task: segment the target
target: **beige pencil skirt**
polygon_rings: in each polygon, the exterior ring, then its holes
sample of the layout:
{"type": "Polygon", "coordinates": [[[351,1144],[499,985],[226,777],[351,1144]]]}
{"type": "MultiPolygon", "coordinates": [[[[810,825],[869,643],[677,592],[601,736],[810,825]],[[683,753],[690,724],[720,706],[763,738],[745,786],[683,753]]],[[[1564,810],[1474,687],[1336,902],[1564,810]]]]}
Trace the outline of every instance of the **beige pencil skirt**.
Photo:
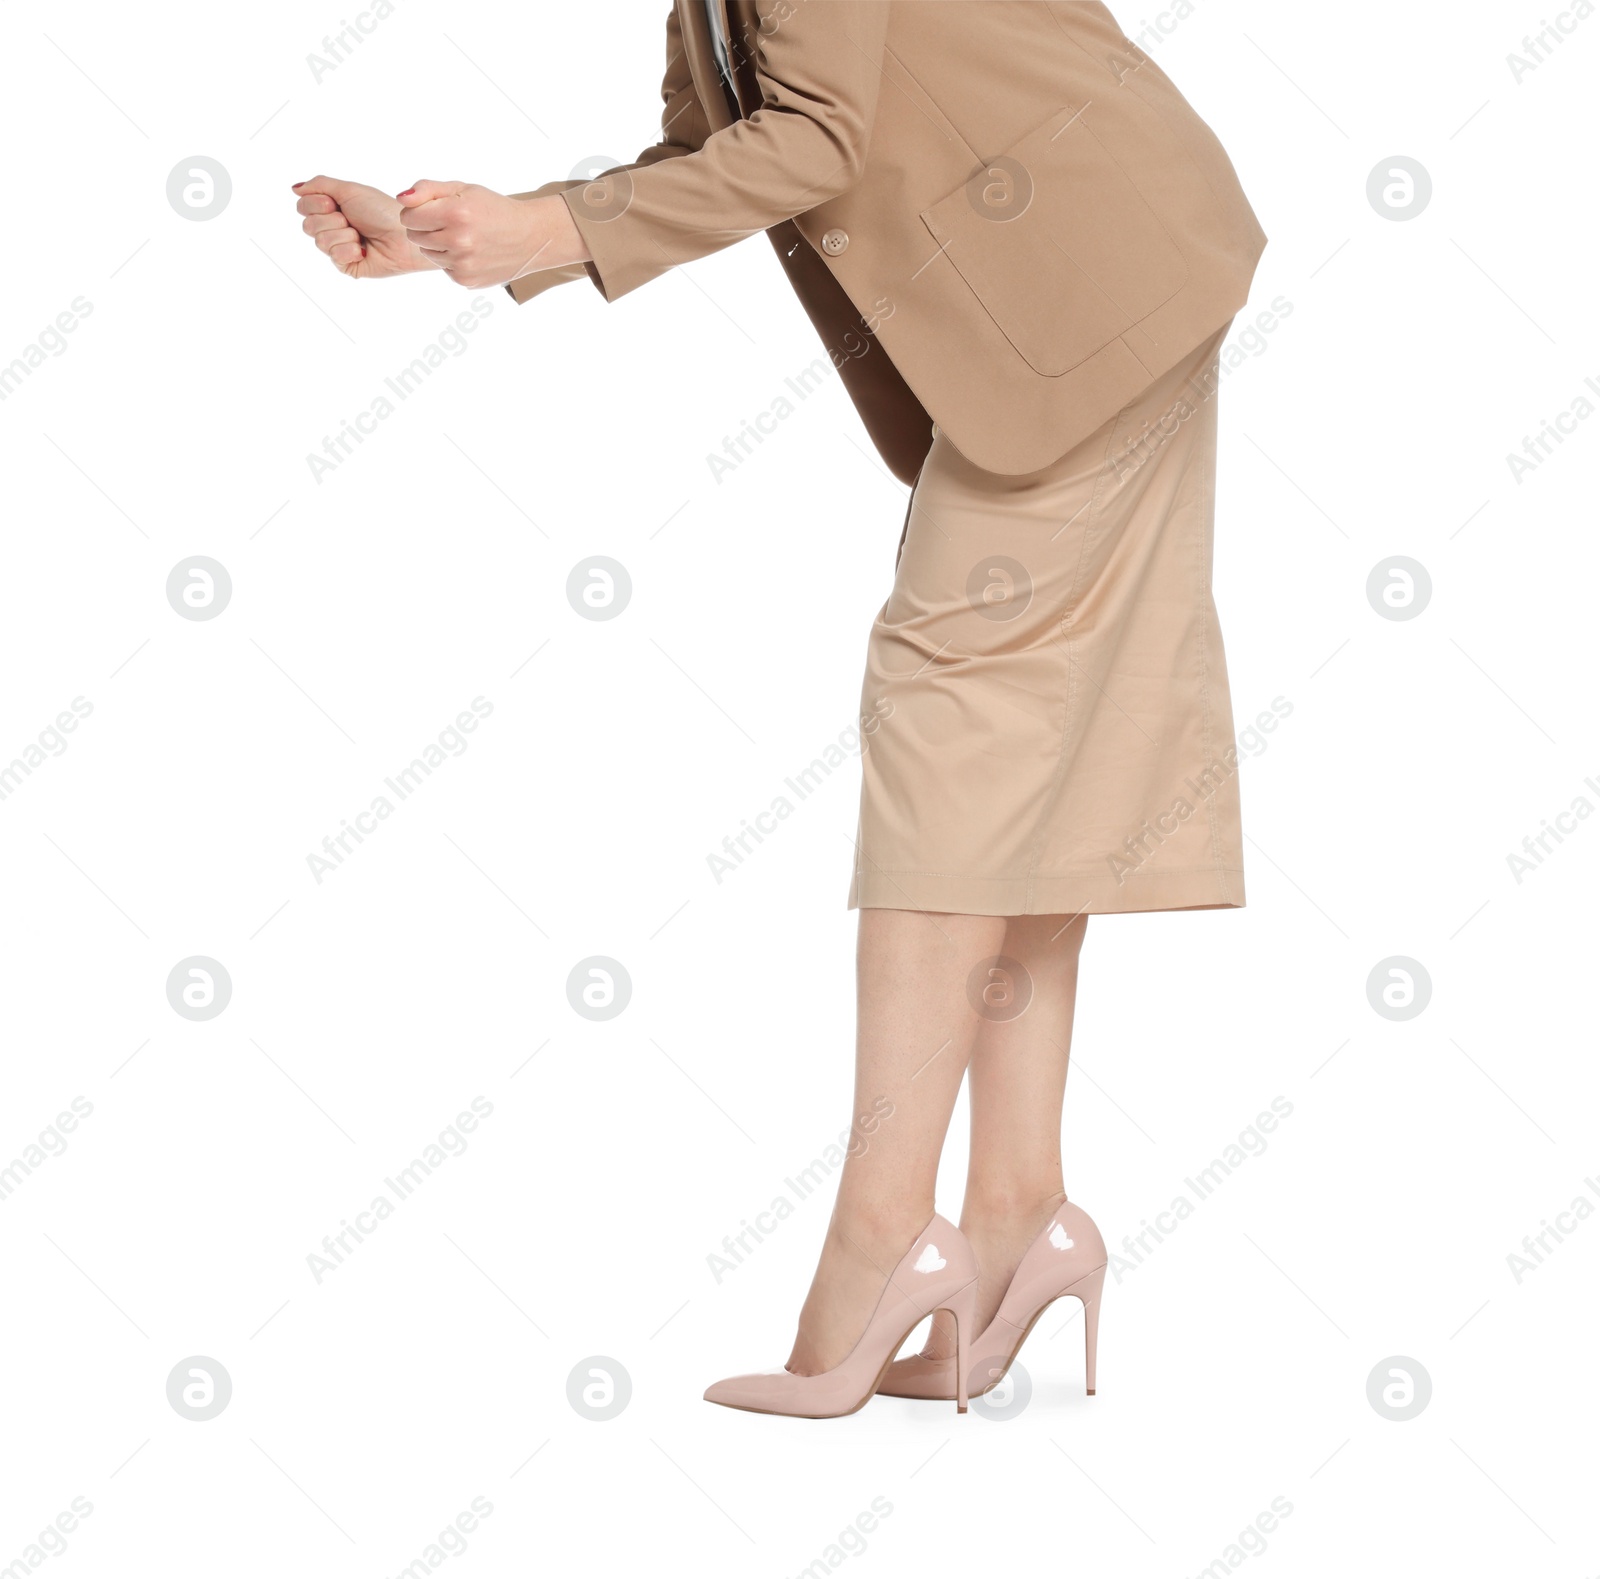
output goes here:
{"type": "Polygon", "coordinates": [[[1105,425],[1046,469],[1017,477],[985,472],[964,459],[938,429],[911,496],[893,587],[870,632],[861,708],[863,783],[849,906],[997,915],[1100,913],[1241,906],[1244,902],[1238,763],[1224,653],[1211,587],[1217,417],[1217,359],[1226,326],[1105,425]]]}

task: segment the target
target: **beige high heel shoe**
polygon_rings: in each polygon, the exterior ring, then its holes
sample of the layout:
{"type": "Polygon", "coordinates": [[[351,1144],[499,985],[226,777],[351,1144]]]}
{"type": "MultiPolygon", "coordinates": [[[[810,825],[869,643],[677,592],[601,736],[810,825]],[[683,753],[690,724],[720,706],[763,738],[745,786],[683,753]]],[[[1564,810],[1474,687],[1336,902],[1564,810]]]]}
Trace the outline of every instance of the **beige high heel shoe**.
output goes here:
{"type": "Polygon", "coordinates": [[[810,1418],[832,1418],[857,1412],[874,1395],[900,1346],[919,1323],[935,1310],[949,1310],[957,1322],[958,1365],[952,1368],[952,1392],[959,1413],[967,1412],[964,1378],[968,1372],[976,1306],[978,1266],[972,1247],[958,1228],[936,1214],[892,1272],[863,1333],[843,1362],[826,1372],[806,1377],[784,1369],[736,1376],[713,1384],[703,1395],[707,1401],[747,1411],[810,1418]]]}
{"type": "Polygon", "coordinates": [[[877,1388],[885,1396],[946,1400],[960,1392],[979,1397],[1000,1383],[1037,1320],[1054,1300],[1071,1295],[1081,1300],[1084,1312],[1086,1393],[1093,1396],[1096,1390],[1097,1335],[1101,1293],[1108,1259],[1102,1235],[1088,1214],[1072,1203],[1063,1203],[1023,1255],[993,1320],[969,1347],[970,1360],[914,1356],[895,1362],[877,1388]]]}

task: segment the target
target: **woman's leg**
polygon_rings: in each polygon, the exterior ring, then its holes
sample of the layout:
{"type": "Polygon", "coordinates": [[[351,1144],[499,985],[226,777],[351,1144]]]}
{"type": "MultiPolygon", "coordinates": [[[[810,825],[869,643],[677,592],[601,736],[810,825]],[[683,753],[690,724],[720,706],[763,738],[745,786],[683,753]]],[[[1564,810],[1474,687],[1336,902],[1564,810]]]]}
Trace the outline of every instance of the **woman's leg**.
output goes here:
{"type": "MultiPolygon", "coordinates": [[[[975,1250],[981,1268],[976,1328],[981,1332],[994,1315],[1019,1261],[1065,1197],[1060,1144],[1063,1100],[1073,1025],[1079,956],[1088,917],[1026,916],[1009,918],[999,952],[1023,967],[1032,999],[1017,1017],[982,1020],[969,1070],[970,1146],[967,1181],[960,1225],[975,1250]]],[[[937,1314],[923,1354],[942,1359],[955,1353],[954,1325],[943,1312],[937,1314]]]]}
{"type": "Polygon", "coordinates": [[[1002,953],[1008,918],[867,908],[859,911],[857,970],[858,1014],[853,1149],[841,1172],[835,1207],[787,1368],[799,1374],[816,1374],[839,1364],[863,1332],[891,1272],[932,1216],[937,1166],[960,1083],[980,1029],[988,1029],[968,991],[968,977],[981,960],[1002,953]]]}

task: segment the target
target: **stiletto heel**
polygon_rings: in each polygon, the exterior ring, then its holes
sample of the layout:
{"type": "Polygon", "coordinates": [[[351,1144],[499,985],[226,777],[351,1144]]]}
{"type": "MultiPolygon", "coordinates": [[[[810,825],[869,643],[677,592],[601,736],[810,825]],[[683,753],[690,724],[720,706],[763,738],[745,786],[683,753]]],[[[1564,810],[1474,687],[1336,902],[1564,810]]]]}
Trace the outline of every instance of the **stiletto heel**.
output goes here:
{"type": "Polygon", "coordinates": [[[971,1343],[976,1323],[978,1280],[975,1278],[941,1307],[950,1312],[956,1323],[957,1331],[957,1383],[956,1400],[958,1413],[968,1413],[968,1397],[966,1381],[969,1372],[971,1343]]]}
{"type": "MultiPolygon", "coordinates": [[[[714,1384],[703,1394],[707,1401],[749,1411],[810,1418],[831,1418],[856,1412],[874,1395],[908,1334],[935,1309],[950,1309],[958,1321],[958,1339],[964,1361],[975,1321],[978,1266],[970,1244],[955,1226],[936,1214],[887,1279],[877,1305],[851,1352],[830,1371],[804,1376],[782,1369],[733,1377],[714,1384]]],[[[966,1395],[963,1387],[957,1409],[966,1410],[966,1395]]]]}
{"type": "MultiPolygon", "coordinates": [[[[1096,1388],[1096,1356],[1100,1300],[1108,1258],[1103,1238],[1089,1215],[1073,1203],[1063,1203],[1021,1259],[995,1315],[982,1333],[968,1330],[973,1324],[958,1317],[957,1356],[940,1358],[918,1355],[894,1362],[877,1388],[883,1395],[927,1399],[956,1399],[959,1410],[965,1407],[969,1396],[982,1396],[1002,1380],[1034,1325],[1051,1302],[1070,1294],[1082,1300],[1085,1324],[1086,1388],[1092,1396],[1096,1388]]],[[[945,1307],[953,1309],[960,1296],[945,1307]]]]}
{"type": "Polygon", "coordinates": [[[1100,1299],[1106,1268],[1102,1266],[1065,1291],[1068,1295],[1075,1295],[1082,1301],[1085,1335],[1085,1374],[1087,1395],[1092,1396],[1096,1394],[1096,1374],[1097,1340],[1100,1299]]]}

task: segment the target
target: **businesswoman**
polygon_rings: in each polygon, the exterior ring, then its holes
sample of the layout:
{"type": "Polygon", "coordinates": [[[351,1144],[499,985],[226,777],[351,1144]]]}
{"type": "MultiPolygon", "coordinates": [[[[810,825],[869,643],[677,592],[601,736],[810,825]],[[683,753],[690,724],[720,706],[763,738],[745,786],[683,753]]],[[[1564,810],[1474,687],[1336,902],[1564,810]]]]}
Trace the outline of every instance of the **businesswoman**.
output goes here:
{"type": "Polygon", "coordinates": [[[850,905],[859,909],[855,1136],[791,1355],[782,1369],[716,1382],[705,1397],[741,1409],[817,1417],[851,1413],[877,1392],[958,1402],[997,1383],[1045,1305],[1068,1293],[1084,1301],[1089,1391],[1106,1250],[1092,1220],[1064,1193],[1059,1134],[1080,950],[1089,914],[1242,906],[1242,850],[1229,689],[1210,585],[1218,350],[1266,241],[1221,145],[1156,64],[1128,40],[1103,4],[1005,0],[675,0],[667,20],[662,141],[605,175],[508,196],[458,181],[420,181],[397,196],[322,176],[296,185],[305,230],[341,271],[360,279],[437,269],[470,289],[503,283],[517,302],[585,276],[611,301],[676,267],[765,230],[888,468],[911,489],[892,587],[869,635],[862,700],[863,784],[850,905]],[[962,1078],[970,1079],[971,1157],[960,1229],[934,1213],[936,1166],[962,1078]],[[908,1333],[933,1312],[923,1353],[895,1361],[908,1333]]]}

